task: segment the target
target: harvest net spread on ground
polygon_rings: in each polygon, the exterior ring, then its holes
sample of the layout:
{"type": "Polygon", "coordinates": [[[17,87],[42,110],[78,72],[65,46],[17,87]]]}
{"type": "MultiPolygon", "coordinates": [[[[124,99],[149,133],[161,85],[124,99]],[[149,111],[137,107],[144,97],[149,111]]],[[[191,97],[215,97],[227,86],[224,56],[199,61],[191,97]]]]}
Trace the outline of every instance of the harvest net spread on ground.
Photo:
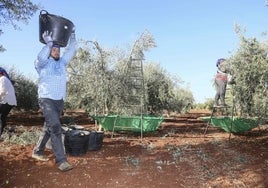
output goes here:
{"type": "Polygon", "coordinates": [[[236,133],[240,133],[244,132],[249,131],[254,128],[258,127],[262,122],[259,118],[248,118],[236,117],[224,116],[221,116],[217,117],[205,117],[199,118],[205,121],[210,122],[213,126],[221,128],[227,132],[236,133]]]}
{"type": "Polygon", "coordinates": [[[98,121],[100,125],[105,129],[103,130],[111,131],[115,130],[116,131],[125,131],[129,130],[135,132],[140,132],[142,126],[142,131],[145,132],[152,132],[156,130],[164,120],[163,117],[158,117],[146,115],[142,115],[142,120],[140,116],[123,116],[113,115],[110,115],[106,116],[93,116],[94,119],[98,121]],[[117,125],[115,129],[114,128],[115,123],[117,125]],[[130,128],[126,128],[126,125],[130,126],[128,127],[130,128]]]}
{"type": "MultiPolygon", "coordinates": [[[[228,97],[227,96],[226,101],[225,101],[227,105],[219,106],[213,106],[210,116],[202,117],[199,118],[207,123],[207,126],[205,132],[206,134],[207,128],[211,125],[220,128],[229,133],[236,133],[234,134],[244,133],[253,129],[260,126],[261,124],[265,122],[265,118],[263,118],[262,114],[257,114],[253,115],[249,113],[244,109],[242,114],[241,111],[241,107],[240,103],[236,101],[236,98],[234,94],[233,85],[232,86],[228,85],[227,90],[226,92],[228,97]]],[[[254,102],[251,102],[252,106],[254,102]]],[[[248,108],[246,109],[251,109],[247,106],[248,108]]]]}

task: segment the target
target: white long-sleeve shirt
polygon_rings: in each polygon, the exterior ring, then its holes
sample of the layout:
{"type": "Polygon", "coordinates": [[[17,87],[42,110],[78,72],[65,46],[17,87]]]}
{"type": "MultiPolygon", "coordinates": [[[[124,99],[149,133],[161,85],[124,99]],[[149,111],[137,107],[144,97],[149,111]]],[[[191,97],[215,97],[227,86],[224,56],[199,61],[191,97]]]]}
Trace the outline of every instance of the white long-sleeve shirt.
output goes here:
{"type": "Polygon", "coordinates": [[[8,78],[4,76],[0,76],[0,102],[1,104],[5,104],[8,103],[9,105],[16,106],[17,104],[16,96],[15,95],[15,91],[13,86],[11,82],[8,78]]]}

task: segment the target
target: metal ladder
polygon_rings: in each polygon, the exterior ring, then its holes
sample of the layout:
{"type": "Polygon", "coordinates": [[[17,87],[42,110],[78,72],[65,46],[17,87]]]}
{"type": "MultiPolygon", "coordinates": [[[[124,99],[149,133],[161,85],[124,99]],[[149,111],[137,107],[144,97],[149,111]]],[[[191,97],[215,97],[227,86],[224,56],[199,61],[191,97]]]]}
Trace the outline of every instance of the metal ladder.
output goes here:
{"type": "MultiPolygon", "coordinates": [[[[228,110],[230,107],[231,109],[231,116],[230,129],[231,131],[232,130],[233,121],[232,120],[234,116],[235,108],[235,100],[233,95],[232,98],[230,102],[231,104],[232,102],[232,105],[220,106],[213,106],[209,121],[208,120],[207,125],[204,132],[204,138],[208,129],[212,124],[211,121],[217,111],[220,110],[221,114],[222,115],[229,116],[230,114],[228,110]]],[[[230,87],[229,87],[226,88],[226,93],[232,90],[231,89],[230,87]]],[[[230,130],[229,134],[229,141],[231,137],[231,132],[230,130]]],[[[224,99],[226,100],[230,99],[228,98],[230,97],[226,98],[224,99]]]]}
{"type": "MultiPolygon", "coordinates": [[[[128,110],[122,113],[124,114],[123,115],[131,116],[136,115],[134,116],[139,116],[140,133],[140,137],[142,140],[143,134],[143,116],[146,110],[146,108],[144,104],[145,96],[144,86],[143,65],[143,59],[136,58],[132,58],[132,56],[131,56],[129,61],[127,70],[126,83],[128,87],[128,92],[127,90],[126,94],[128,98],[128,104],[123,107],[128,110]]],[[[130,131],[134,128],[130,126],[132,125],[125,125],[123,126],[118,124],[118,123],[122,117],[121,116],[117,116],[116,120],[114,122],[112,134],[112,139],[117,128],[119,129],[130,130],[130,131]]]]}

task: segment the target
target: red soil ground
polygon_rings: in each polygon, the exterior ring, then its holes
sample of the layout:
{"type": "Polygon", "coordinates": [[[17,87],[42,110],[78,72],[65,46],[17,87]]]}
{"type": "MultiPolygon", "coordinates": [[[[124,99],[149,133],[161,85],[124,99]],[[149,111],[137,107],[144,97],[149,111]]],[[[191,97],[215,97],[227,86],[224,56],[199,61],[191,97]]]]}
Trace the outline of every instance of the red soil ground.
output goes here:
{"type": "MultiPolygon", "coordinates": [[[[268,132],[267,125],[262,125],[258,128],[253,129],[249,132],[242,135],[232,135],[229,141],[229,133],[214,127],[210,127],[204,136],[204,132],[207,123],[197,119],[202,116],[208,116],[209,112],[192,111],[191,113],[185,114],[181,114],[165,119],[164,121],[156,132],[145,134],[141,141],[139,135],[129,134],[118,134],[112,140],[110,132],[104,132],[104,138],[102,148],[97,151],[89,151],[85,154],[80,156],[68,156],[68,161],[74,166],[73,170],[66,172],[61,172],[56,168],[51,150],[45,151],[51,160],[47,162],[39,162],[32,159],[31,156],[33,145],[21,145],[0,141],[0,187],[6,188],[9,187],[24,188],[49,187],[53,188],[64,187],[127,188],[190,187],[254,187],[263,188],[268,187],[268,132]]],[[[19,127],[26,127],[30,129],[34,127],[41,128],[43,123],[43,119],[41,115],[37,113],[18,113],[10,116],[9,121],[9,125],[19,127]]],[[[73,117],[78,125],[82,125],[87,129],[96,129],[95,125],[85,112],[69,112],[64,115],[73,117]]]]}

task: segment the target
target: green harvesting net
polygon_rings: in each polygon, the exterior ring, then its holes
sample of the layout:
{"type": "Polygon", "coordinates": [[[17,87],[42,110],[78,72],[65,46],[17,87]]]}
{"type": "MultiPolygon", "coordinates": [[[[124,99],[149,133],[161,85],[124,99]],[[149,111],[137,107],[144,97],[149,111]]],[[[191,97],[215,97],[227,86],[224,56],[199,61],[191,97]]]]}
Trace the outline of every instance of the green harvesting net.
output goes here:
{"type": "Polygon", "coordinates": [[[156,130],[160,125],[163,121],[164,119],[163,117],[159,117],[147,115],[129,116],[109,115],[107,116],[92,116],[92,118],[98,122],[104,129],[105,130],[109,131],[113,131],[114,125],[115,127],[114,131],[125,131],[140,132],[141,130],[141,125],[142,127],[142,131],[145,132],[152,132],[156,130]]]}
{"type": "Polygon", "coordinates": [[[240,133],[248,131],[254,128],[259,126],[262,121],[260,119],[256,118],[251,118],[233,117],[234,118],[227,116],[222,116],[220,117],[202,117],[201,119],[208,122],[210,121],[210,122],[213,126],[221,128],[227,132],[238,133],[240,133]]]}

